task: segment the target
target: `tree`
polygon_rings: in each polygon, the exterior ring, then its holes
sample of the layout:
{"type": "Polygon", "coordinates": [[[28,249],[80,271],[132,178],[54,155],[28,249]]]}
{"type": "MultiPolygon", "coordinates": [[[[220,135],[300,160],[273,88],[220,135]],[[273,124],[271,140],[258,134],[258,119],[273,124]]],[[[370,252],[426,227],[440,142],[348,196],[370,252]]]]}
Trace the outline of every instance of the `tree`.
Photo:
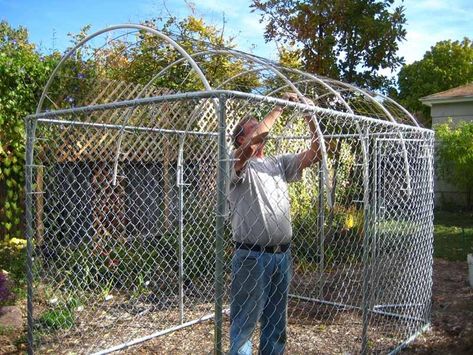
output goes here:
{"type": "Polygon", "coordinates": [[[438,143],[437,152],[437,168],[440,176],[449,182],[466,191],[467,195],[467,208],[473,208],[473,200],[472,202],[473,193],[473,122],[468,122],[462,121],[453,127],[450,119],[450,122],[438,125],[435,128],[438,143]]]}
{"type": "Polygon", "coordinates": [[[448,40],[436,43],[430,50],[425,53],[422,60],[404,66],[400,71],[398,77],[399,94],[398,95],[400,102],[411,111],[422,117],[428,126],[431,123],[430,108],[422,104],[419,100],[422,97],[439,92],[468,83],[473,81],[473,43],[469,38],[464,38],[461,42],[448,40]]]}
{"type": "Polygon", "coordinates": [[[301,56],[306,70],[317,74],[339,79],[365,87],[376,89],[387,87],[389,82],[387,77],[379,73],[380,69],[395,69],[403,63],[403,58],[397,56],[398,42],[404,40],[406,33],[404,26],[406,20],[403,6],[398,6],[391,10],[394,0],[375,1],[371,0],[342,0],[326,1],[304,0],[295,1],[275,0],[253,0],[252,8],[261,12],[261,21],[266,23],[265,40],[275,40],[284,44],[296,45],[301,56]]]}
{"type": "MultiPolygon", "coordinates": [[[[177,51],[161,39],[144,31],[140,31],[138,45],[129,51],[123,51],[127,46],[125,42],[116,41],[111,49],[112,53],[106,53],[108,62],[103,65],[109,68],[108,76],[114,79],[137,83],[145,84],[165,67],[182,57],[177,51]]],[[[144,24],[170,35],[191,55],[211,49],[235,48],[234,38],[226,38],[222,29],[206,24],[203,19],[192,16],[180,20],[175,17],[171,17],[165,21],[161,19],[146,20],[144,24]]],[[[212,87],[216,87],[227,79],[247,69],[252,69],[243,60],[222,55],[206,55],[195,58],[212,87]]],[[[166,88],[176,91],[197,90],[203,90],[204,88],[201,81],[191,69],[186,61],[179,65],[175,65],[154,82],[154,86],[166,88]]],[[[258,74],[251,73],[238,77],[224,88],[249,92],[259,84],[258,74]]]]}

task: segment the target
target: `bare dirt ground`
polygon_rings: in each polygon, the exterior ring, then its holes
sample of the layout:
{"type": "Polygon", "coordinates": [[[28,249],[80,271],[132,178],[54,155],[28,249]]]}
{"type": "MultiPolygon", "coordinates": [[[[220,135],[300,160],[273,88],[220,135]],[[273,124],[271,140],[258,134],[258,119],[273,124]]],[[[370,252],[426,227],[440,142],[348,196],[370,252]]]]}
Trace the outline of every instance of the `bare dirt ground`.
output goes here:
{"type": "MultiPolygon", "coordinates": [[[[434,275],[432,313],[432,324],[430,330],[421,335],[401,353],[406,354],[450,354],[460,355],[473,354],[473,289],[468,285],[467,262],[451,262],[436,258],[434,262],[434,275]]],[[[294,323],[288,325],[288,339],[287,354],[348,354],[344,349],[353,349],[353,344],[360,344],[360,338],[359,327],[353,325],[362,321],[349,312],[341,312],[336,324],[321,325],[294,323]]],[[[191,333],[187,330],[183,330],[170,335],[174,339],[170,341],[163,337],[126,350],[121,353],[134,354],[148,354],[152,353],[167,354],[209,354],[208,349],[212,349],[213,333],[213,323],[209,322],[198,325],[191,333]]],[[[376,330],[372,329],[370,333],[375,344],[371,344],[374,349],[387,349],[383,353],[395,347],[395,339],[376,337],[376,330]]],[[[229,346],[224,338],[224,349],[229,346]]],[[[228,335],[228,329],[224,329],[224,333],[228,335]]]]}
{"type": "Polygon", "coordinates": [[[459,355],[473,354],[473,290],[468,283],[468,271],[466,262],[453,262],[435,258],[434,265],[433,299],[432,306],[432,325],[431,330],[418,337],[402,354],[451,354],[459,355]]]}
{"type": "MultiPolygon", "coordinates": [[[[434,263],[434,277],[432,315],[432,326],[430,330],[419,337],[404,350],[403,354],[473,354],[473,289],[469,287],[467,279],[467,262],[452,262],[436,259],[434,263]]],[[[344,349],[353,349],[353,344],[360,344],[360,320],[356,313],[340,310],[332,323],[297,322],[291,321],[288,327],[288,354],[349,354],[344,349]]],[[[120,352],[122,354],[207,354],[212,353],[214,333],[212,320],[210,320],[127,349],[120,352]]],[[[24,333],[0,328],[0,354],[19,354],[25,352],[24,333]]],[[[82,353],[81,346],[88,342],[82,328],[74,338],[77,352],[71,352],[71,347],[65,346],[66,338],[61,345],[38,353],[82,353]]],[[[392,338],[372,337],[372,347],[383,353],[397,343],[398,339],[392,338]]],[[[224,349],[228,347],[228,317],[224,317],[224,349]]],[[[370,334],[376,334],[376,329],[370,329],[370,334]]]]}

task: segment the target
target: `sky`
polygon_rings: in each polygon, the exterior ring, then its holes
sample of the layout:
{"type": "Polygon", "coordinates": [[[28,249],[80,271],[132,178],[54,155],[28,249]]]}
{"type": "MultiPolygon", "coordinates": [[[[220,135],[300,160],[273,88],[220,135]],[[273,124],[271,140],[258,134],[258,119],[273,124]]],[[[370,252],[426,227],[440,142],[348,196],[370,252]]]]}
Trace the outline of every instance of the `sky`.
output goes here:
{"type": "MultiPolygon", "coordinates": [[[[235,36],[238,49],[273,59],[277,59],[277,51],[275,43],[264,43],[264,25],[259,22],[259,15],[250,11],[251,0],[186,0],[84,0],[78,1],[68,0],[0,0],[0,19],[5,20],[14,27],[21,25],[29,30],[30,38],[41,50],[46,52],[55,49],[62,51],[70,44],[67,33],[78,33],[83,26],[90,24],[92,28],[90,33],[111,25],[123,23],[138,23],[147,19],[172,15],[179,17],[185,17],[190,14],[203,17],[206,23],[221,27],[225,21],[225,36],[235,36]]],[[[469,0],[396,0],[397,5],[402,3],[406,10],[407,23],[406,27],[407,33],[406,40],[400,44],[399,55],[403,56],[407,64],[421,59],[426,51],[437,42],[443,40],[460,40],[466,37],[473,39],[473,1],[469,0]]]]}

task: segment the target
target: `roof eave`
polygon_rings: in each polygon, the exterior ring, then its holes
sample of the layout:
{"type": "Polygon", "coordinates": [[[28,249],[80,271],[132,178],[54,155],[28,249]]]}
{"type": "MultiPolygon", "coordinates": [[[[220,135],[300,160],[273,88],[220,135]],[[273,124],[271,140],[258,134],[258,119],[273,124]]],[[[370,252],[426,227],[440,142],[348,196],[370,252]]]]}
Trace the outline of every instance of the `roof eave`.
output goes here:
{"type": "Polygon", "coordinates": [[[424,97],[419,99],[422,103],[423,104],[432,107],[433,104],[454,103],[463,102],[468,102],[473,101],[473,96],[463,96],[459,97],[454,97],[434,98],[424,97]]]}

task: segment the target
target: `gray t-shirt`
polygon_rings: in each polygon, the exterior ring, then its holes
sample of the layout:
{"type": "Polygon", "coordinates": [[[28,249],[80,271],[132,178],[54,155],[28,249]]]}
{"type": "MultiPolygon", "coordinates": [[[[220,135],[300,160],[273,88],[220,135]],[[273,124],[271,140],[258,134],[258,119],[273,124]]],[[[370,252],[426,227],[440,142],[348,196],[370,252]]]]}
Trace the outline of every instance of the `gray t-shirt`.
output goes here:
{"type": "Polygon", "coordinates": [[[238,242],[265,246],[285,244],[290,242],[292,235],[292,229],[290,215],[290,205],[288,189],[288,182],[299,180],[301,176],[300,162],[296,154],[287,154],[273,157],[255,158],[250,158],[238,176],[235,171],[234,164],[230,163],[230,178],[228,196],[233,234],[233,239],[238,242]]]}

